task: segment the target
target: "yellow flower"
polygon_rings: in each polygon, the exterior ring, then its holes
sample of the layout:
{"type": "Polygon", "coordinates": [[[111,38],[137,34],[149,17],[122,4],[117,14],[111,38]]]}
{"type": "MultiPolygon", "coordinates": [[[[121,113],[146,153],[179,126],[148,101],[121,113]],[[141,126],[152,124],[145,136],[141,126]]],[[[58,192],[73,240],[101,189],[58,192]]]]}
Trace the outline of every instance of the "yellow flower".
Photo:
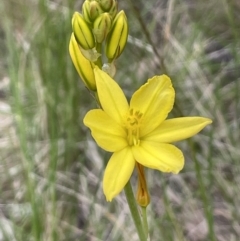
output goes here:
{"type": "Polygon", "coordinates": [[[84,124],[91,129],[92,135],[100,147],[110,152],[114,152],[109,161],[106,168],[103,179],[103,190],[107,200],[111,201],[115,196],[119,194],[129,180],[134,169],[136,162],[146,167],[166,172],[178,173],[183,167],[184,163],[184,158],[182,153],[177,147],[168,143],[179,141],[190,137],[201,131],[204,127],[212,122],[210,119],[201,117],[189,117],[175,118],[166,120],[168,113],[172,110],[174,102],[175,94],[170,78],[165,75],[155,76],[149,80],[133,94],[129,104],[123,92],[117,83],[103,71],[96,67],[94,70],[99,98],[102,108],[89,111],[84,118],[84,124]]]}

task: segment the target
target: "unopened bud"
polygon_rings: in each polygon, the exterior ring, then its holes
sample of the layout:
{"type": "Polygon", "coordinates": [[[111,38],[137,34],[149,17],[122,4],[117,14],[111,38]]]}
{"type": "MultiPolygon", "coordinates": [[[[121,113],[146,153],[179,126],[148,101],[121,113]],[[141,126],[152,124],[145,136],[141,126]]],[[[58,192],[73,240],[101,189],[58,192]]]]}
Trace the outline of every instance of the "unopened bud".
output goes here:
{"type": "Polygon", "coordinates": [[[136,199],[138,204],[142,207],[147,207],[150,202],[150,197],[148,191],[145,177],[144,168],[142,165],[137,163],[138,179],[138,183],[136,199]]]}
{"type": "Polygon", "coordinates": [[[101,7],[104,11],[106,11],[110,10],[111,6],[112,8],[113,0],[99,0],[99,3],[101,7]]]}
{"type": "Polygon", "coordinates": [[[105,52],[108,59],[112,60],[118,58],[121,54],[126,44],[128,36],[128,25],[126,16],[124,12],[125,11],[120,11],[115,18],[113,22],[111,30],[108,35],[106,43],[105,52]]]}
{"type": "Polygon", "coordinates": [[[88,89],[93,90],[91,91],[96,91],[96,87],[95,76],[93,71],[94,67],[94,64],[89,61],[89,60],[85,58],[81,52],[77,42],[73,33],[72,33],[69,45],[69,50],[72,61],[75,67],[83,82],[84,82],[88,89]]]}
{"type": "Polygon", "coordinates": [[[111,18],[109,14],[108,13],[104,13],[100,15],[99,15],[97,19],[94,22],[93,28],[93,32],[95,36],[96,40],[98,43],[102,43],[105,39],[111,28],[111,18]]]}
{"type": "Polygon", "coordinates": [[[84,49],[91,49],[95,47],[95,41],[94,36],[90,28],[85,20],[81,14],[77,12],[75,12],[73,16],[72,22],[72,26],[75,38],[79,45],[84,49]]]}
{"type": "Polygon", "coordinates": [[[83,15],[87,22],[92,23],[93,23],[96,18],[101,14],[104,12],[100,5],[97,1],[85,1],[82,7],[82,9],[83,15]]]}
{"type": "Polygon", "coordinates": [[[108,11],[108,12],[111,16],[113,20],[114,19],[118,11],[118,2],[115,0],[113,0],[112,6],[111,7],[108,11]]]}
{"type": "Polygon", "coordinates": [[[88,0],[85,0],[82,6],[82,13],[83,17],[88,24],[92,24],[92,20],[90,16],[90,3],[92,3],[88,0]]]}

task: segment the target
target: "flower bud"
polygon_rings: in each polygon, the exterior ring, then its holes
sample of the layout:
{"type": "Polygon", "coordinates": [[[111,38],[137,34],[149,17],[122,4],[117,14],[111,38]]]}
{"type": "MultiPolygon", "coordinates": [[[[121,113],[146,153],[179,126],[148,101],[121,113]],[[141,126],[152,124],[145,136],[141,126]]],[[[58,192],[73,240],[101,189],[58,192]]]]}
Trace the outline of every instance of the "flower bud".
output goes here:
{"type": "Polygon", "coordinates": [[[79,45],[84,49],[91,49],[95,47],[95,41],[94,36],[90,28],[85,20],[81,14],[77,12],[75,12],[73,16],[72,22],[72,26],[75,38],[79,45]]]}
{"type": "Polygon", "coordinates": [[[98,16],[104,12],[100,5],[97,1],[93,0],[95,1],[85,1],[83,4],[82,9],[83,15],[87,22],[92,23],[93,23],[93,22],[98,16]]]}
{"type": "Polygon", "coordinates": [[[106,43],[105,52],[108,59],[111,60],[118,58],[122,52],[126,44],[128,36],[128,25],[126,16],[124,12],[125,11],[120,11],[115,18],[113,22],[111,30],[108,35],[106,43]]]}
{"type": "Polygon", "coordinates": [[[147,207],[150,202],[150,197],[148,191],[145,177],[144,168],[142,165],[137,163],[136,166],[137,166],[138,176],[138,183],[136,199],[138,204],[142,207],[147,207]]]}
{"type": "Polygon", "coordinates": [[[109,11],[112,6],[113,2],[113,0],[99,0],[99,3],[101,7],[104,11],[109,11]]]}
{"type": "Polygon", "coordinates": [[[118,9],[118,2],[115,0],[113,0],[112,6],[111,7],[108,11],[108,12],[111,16],[113,20],[114,19],[117,13],[118,9]]]}
{"type": "Polygon", "coordinates": [[[109,14],[110,13],[104,13],[100,15],[99,15],[97,19],[94,22],[93,28],[93,32],[95,36],[96,40],[98,43],[102,43],[105,39],[111,28],[111,18],[109,14]]]}
{"type": "Polygon", "coordinates": [[[82,13],[83,17],[88,24],[92,24],[92,21],[90,15],[90,3],[92,3],[88,0],[85,0],[82,6],[82,13]]]}
{"type": "Polygon", "coordinates": [[[72,61],[75,67],[83,82],[84,82],[88,89],[93,90],[91,91],[96,91],[96,86],[95,77],[93,69],[94,69],[94,64],[85,58],[81,52],[77,42],[73,33],[72,33],[69,45],[69,50],[72,61]]]}

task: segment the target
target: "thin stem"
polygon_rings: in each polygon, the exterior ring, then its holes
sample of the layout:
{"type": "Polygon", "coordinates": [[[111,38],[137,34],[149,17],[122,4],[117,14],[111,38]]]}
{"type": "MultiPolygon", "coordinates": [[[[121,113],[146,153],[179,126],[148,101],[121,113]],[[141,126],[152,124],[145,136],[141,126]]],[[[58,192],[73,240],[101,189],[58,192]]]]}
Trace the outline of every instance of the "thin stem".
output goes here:
{"type": "Polygon", "coordinates": [[[138,20],[139,24],[140,22],[142,32],[145,34],[147,40],[152,47],[153,50],[158,59],[158,64],[161,69],[163,74],[165,74],[167,73],[167,69],[164,62],[164,58],[160,55],[155,45],[152,40],[151,35],[145,23],[144,19],[143,19],[137,6],[135,3],[136,1],[131,0],[127,0],[130,2],[132,10],[138,20]]]}
{"type": "MultiPolygon", "coordinates": [[[[99,57],[95,63],[101,70],[102,68],[102,56],[99,56],[99,57]]],[[[96,43],[96,49],[98,53],[102,54],[102,44],[100,43],[96,43]]]]}
{"type": "Polygon", "coordinates": [[[139,239],[140,241],[144,241],[148,240],[146,238],[145,231],[144,231],[140,215],[138,210],[137,205],[135,201],[135,198],[133,193],[132,188],[130,181],[129,180],[124,189],[126,197],[131,213],[133,219],[138,233],[139,239]]]}
{"type": "Polygon", "coordinates": [[[142,214],[143,226],[145,233],[146,237],[150,236],[149,235],[148,225],[147,216],[147,212],[146,211],[147,207],[142,207],[142,214]]]}

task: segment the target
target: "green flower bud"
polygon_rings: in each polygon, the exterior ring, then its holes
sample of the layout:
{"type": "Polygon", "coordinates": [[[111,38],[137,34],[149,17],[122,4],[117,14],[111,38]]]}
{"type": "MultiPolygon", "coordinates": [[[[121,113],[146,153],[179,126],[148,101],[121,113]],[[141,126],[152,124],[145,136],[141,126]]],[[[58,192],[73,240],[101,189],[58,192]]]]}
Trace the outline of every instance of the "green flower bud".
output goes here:
{"type": "Polygon", "coordinates": [[[111,28],[111,23],[112,23],[110,14],[108,13],[104,13],[100,15],[94,22],[93,28],[93,32],[95,36],[96,40],[98,43],[102,43],[105,39],[111,28]]]}
{"type": "Polygon", "coordinates": [[[94,64],[84,57],[80,50],[80,49],[73,33],[72,33],[69,45],[69,50],[72,61],[76,69],[82,80],[89,90],[96,91],[96,86],[95,77],[93,69],[94,69],[94,64]]]}
{"type": "Polygon", "coordinates": [[[90,16],[90,4],[91,2],[87,0],[85,0],[82,6],[82,11],[83,17],[88,24],[92,24],[92,20],[90,16]]]}
{"type": "Polygon", "coordinates": [[[113,22],[111,30],[108,35],[106,42],[105,52],[107,57],[110,61],[119,57],[121,54],[126,44],[128,36],[128,25],[126,16],[124,12],[125,11],[120,11],[115,18],[113,22]]]}
{"type": "Polygon", "coordinates": [[[93,0],[95,1],[88,2],[90,1],[85,1],[82,7],[82,9],[83,15],[87,22],[92,23],[93,23],[93,22],[98,16],[104,12],[103,10],[97,1],[93,0]]]}
{"type": "Polygon", "coordinates": [[[94,36],[90,28],[86,22],[81,14],[77,12],[75,12],[73,16],[72,22],[72,26],[74,34],[75,37],[79,45],[84,49],[91,49],[95,47],[95,41],[94,36]]]}
{"type": "Polygon", "coordinates": [[[113,0],[112,6],[111,7],[109,11],[107,12],[111,15],[112,19],[114,19],[118,11],[118,2],[115,0],[113,0]]]}
{"type": "Polygon", "coordinates": [[[109,11],[112,6],[113,2],[113,0],[99,0],[99,3],[101,7],[104,11],[109,11]]]}
{"type": "Polygon", "coordinates": [[[146,181],[146,179],[144,171],[144,167],[140,164],[137,163],[136,168],[137,166],[138,179],[138,183],[136,199],[137,203],[142,207],[147,207],[150,202],[150,198],[146,181]]]}

